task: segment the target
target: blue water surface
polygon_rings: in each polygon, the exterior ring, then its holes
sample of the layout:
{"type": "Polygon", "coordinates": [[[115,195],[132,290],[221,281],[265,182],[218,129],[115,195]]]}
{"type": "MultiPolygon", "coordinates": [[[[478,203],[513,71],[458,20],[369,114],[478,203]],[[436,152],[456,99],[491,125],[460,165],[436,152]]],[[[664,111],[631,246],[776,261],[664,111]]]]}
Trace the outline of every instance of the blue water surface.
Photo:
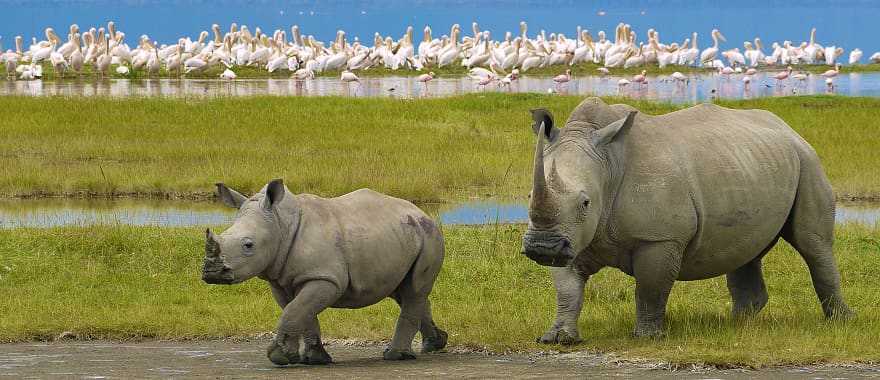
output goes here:
{"type": "Polygon", "coordinates": [[[808,40],[810,27],[818,28],[817,41],[825,45],[843,46],[847,52],[857,47],[864,51],[863,63],[873,52],[880,51],[880,41],[875,33],[880,9],[880,1],[856,0],[744,0],[728,2],[700,0],[639,0],[605,1],[524,0],[456,1],[429,0],[413,1],[293,1],[271,0],[253,1],[231,0],[196,1],[123,0],[105,1],[59,0],[46,1],[0,0],[0,35],[5,49],[9,48],[15,35],[22,35],[29,41],[33,35],[42,40],[44,27],[52,26],[63,36],[71,22],[85,28],[102,25],[113,19],[126,34],[129,44],[134,44],[138,35],[145,34],[162,43],[172,42],[182,36],[196,37],[200,31],[209,29],[211,24],[218,23],[226,30],[232,21],[269,31],[298,24],[304,32],[324,41],[333,39],[338,28],[371,44],[373,32],[399,37],[409,25],[416,27],[418,41],[424,25],[431,25],[436,36],[449,33],[450,24],[461,23],[465,34],[470,34],[470,22],[478,21],[482,29],[492,30],[495,38],[501,38],[506,30],[517,33],[519,20],[529,22],[529,35],[533,36],[543,28],[550,32],[562,32],[571,38],[578,24],[594,33],[603,29],[611,37],[616,24],[621,21],[631,24],[639,34],[639,40],[645,40],[648,27],[658,29],[664,42],[682,41],[696,31],[700,34],[699,42],[701,49],[711,45],[708,32],[718,27],[729,40],[721,48],[742,47],[742,42],[760,35],[768,50],[772,41],[792,40],[796,43],[808,40]]]}

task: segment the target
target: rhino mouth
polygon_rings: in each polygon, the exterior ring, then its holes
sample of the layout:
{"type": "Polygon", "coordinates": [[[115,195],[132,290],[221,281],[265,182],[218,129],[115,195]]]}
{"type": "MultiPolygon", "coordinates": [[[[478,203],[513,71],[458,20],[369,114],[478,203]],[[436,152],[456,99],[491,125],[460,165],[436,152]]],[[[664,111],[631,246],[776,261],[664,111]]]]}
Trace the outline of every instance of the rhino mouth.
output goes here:
{"type": "Polygon", "coordinates": [[[523,238],[523,254],[540,265],[556,267],[566,267],[574,257],[570,240],[566,237],[552,233],[540,231],[527,231],[523,238]]]}
{"type": "Polygon", "coordinates": [[[234,283],[234,275],[230,267],[221,261],[223,260],[205,259],[204,266],[202,272],[202,280],[209,284],[230,284],[234,283]]]}

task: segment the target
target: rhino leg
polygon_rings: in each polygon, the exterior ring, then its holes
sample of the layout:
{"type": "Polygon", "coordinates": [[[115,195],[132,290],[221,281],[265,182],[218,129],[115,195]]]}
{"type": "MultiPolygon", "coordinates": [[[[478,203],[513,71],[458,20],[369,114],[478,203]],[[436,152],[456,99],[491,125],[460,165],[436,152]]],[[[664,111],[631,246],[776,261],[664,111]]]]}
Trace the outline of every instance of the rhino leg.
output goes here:
{"type": "Polygon", "coordinates": [[[671,290],[679,271],[683,255],[681,245],[675,242],[658,242],[649,244],[640,248],[634,253],[632,258],[633,272],[636,282],[636,323],[633,334],[637,337],[657,337],[662,335],[667,301],[671,290]]]}
{"type": "Polygon", "coordinates": [[[733,301],[732,314],[733,318],[743,317],[756,314],[768,303],[768,295],[762,272],[762,260],[764,255],[778,242],[778,237],[758,256],[753,260],[732,272],[727,274],[727,285],[733,301]]]}
{"type": "Polygon", "coordinates": [[[303,349],[303,354],[301,359],[301,363],[311,365],[319,365],[332,363],[332,359],[325,349],[320,337],[320,328],[318,318],[314,317],[303,335],[302,341],[304,346],[303,349]]]}
{"type": "Polygon", "coordinates": [[[826,318],[837,318],[846,319],[855,315],[845,302],[840,290],[840,276],[832,250],[834,222],[834,200],[830,187],[825,191],[819,191],[813,187],[804,184],[810,180],[810,175],[816,176],[806,167],[802,172],[802,177],[794,205],[788,220],[782,232],[782,237],[796,249],[805,261],[809,269],[814,288],[826,318]]]}
{"type": "Polygon", "coordinates": [[[404,360],[415,359],[416,357],[412,350],[412,341],[416,333],[420,330],[422,321],[424,316],[424,311],[427,305],[427,296],[408,295],[400,294],[394,299],[399,299],[400,309],[400,313],[392,339],[390,346],[385,349],[382,357],[386,360],[404,360]]]}
{"type": "Polygon", "coordinates": [[[445,348],[448,340],[448,334],[444,331],[437,327],[433,320],[431,310],[430,301],[426,301],[425,308],[420,326],[420,333],[422,337],[422,353],[427,353],[439,351],[445,348]]]}
{"type": "Polygon", "coordinates": [[[333,361],[324,349],[321,342],[317,315],[336,301],[339,296],[338,288],[332,282],[321,280],[313,280],[302,285],[295,298],[284,307],[278,326],[277,336],[268,349],[267,355],[274,364],[283,365],[300,363],[307,364],[325,364],[333,361]],[[300,341],[304,342],[303,355],[300,358],[300,341]]]}
{"type": "Polygon", "coordinates": [[[587,278],[582,276],[571,266],[565,267],[554,267],[550,268],[556,292],[557,306],[557,314],[554,323],[541,337],[537,338],[537,343],[552,344],[562,344],[569,345],[581,342],[578,330],[578,320],[582,309],[584,289],[587,278]]]}

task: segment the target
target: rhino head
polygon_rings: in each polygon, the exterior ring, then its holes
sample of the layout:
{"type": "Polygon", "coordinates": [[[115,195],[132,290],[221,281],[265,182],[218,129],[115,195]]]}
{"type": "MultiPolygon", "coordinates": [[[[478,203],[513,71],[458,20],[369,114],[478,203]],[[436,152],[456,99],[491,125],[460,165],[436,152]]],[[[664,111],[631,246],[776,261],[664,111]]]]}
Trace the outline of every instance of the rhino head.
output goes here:
{"type": "Polygon", "coordinates": [[[233,224],[221,234],[215,235],[210,229],[206,230],[206,249],[202,277],[203,281],[210,284],[228,284],[239,283],[256,276],[264,274],[281,255],[286,255],[286,251],[282,252],[282,243],[287,239],[292,239],[289,224],[284,221],[289,218],[278,210],[288,191],[280,178],[268,183],[262,191],[249,198],[221,183],[216,184],[218,197],[228,206],[238,209],[233,224]]]}
{"type": "Polygon", "coordinates": [[[531,110],[534,122],[533,129],[537,136],[537,144],[535,152],[533,181],[529,204],[529,226],[523,238],[523,254],[541,265],[561,267],[567,265],[590,245],[594,238],[610,193],[607,184],[613,164],[609,160],[609,146],[619,134],[632,126],[637,112],[631,112],[625,117],[605,125],[591,125],[587,123],[570,121],[565,133],[554,127],[552,114],[544,109],[531,110]],[[545,140],[550,143],[545,149],[545,140]]]}

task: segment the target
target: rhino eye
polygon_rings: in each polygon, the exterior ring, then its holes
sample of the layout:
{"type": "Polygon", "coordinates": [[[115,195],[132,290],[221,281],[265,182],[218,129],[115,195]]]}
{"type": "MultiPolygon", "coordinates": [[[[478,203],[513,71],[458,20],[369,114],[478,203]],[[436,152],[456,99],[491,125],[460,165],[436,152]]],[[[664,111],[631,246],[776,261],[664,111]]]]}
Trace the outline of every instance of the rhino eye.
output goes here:
{"type": "Polygon", "coordinates": [[[245,254],[249,253],[253,250],[254,246],[254,242],[249,238],[243,238],[242,241],[242,246],[245,254]]]}

